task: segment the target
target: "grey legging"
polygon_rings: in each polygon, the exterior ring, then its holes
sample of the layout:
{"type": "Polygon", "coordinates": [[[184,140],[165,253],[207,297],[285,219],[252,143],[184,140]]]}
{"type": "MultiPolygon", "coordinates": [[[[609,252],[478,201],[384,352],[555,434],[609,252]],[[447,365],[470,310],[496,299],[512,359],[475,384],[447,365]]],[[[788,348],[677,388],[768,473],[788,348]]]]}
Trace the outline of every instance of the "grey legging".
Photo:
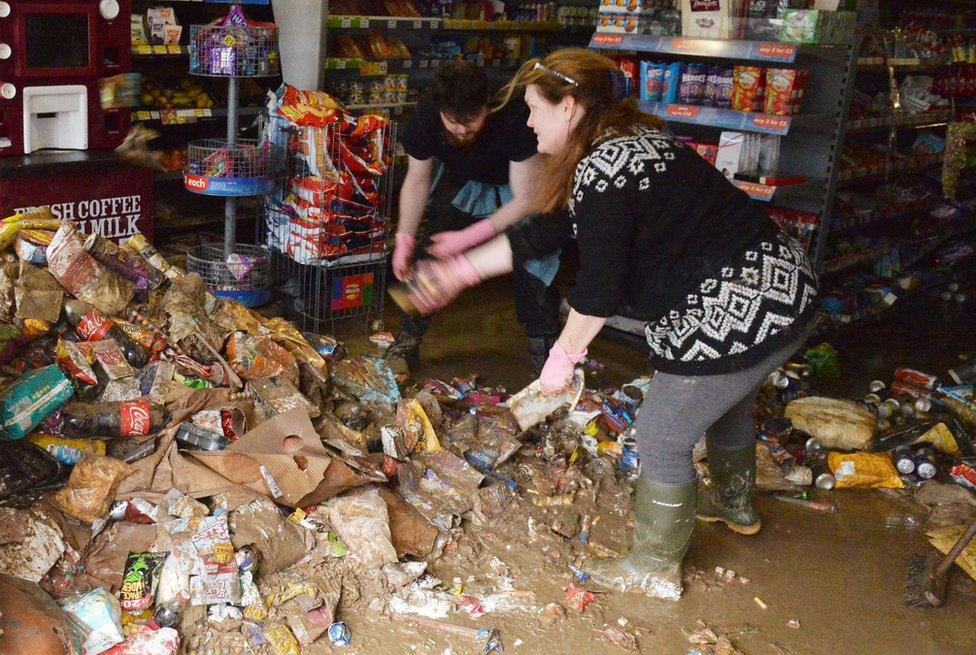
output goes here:
{"type": "Polygon", "coordinates": [[[804,334],[750,368],[726,374],[687,377],[662,373],[655,374],[636,422],[636,437],[642,465],[642,475],[655,482],[670,484],[684,484],[695,478],[692,456],[693,448],[703,433],[712,444],[722,448],[735,448],[752,444],[755,439],[753,407],[759,388],[768,375],[789,358],[804,342],[808,332],[804,334]]]}

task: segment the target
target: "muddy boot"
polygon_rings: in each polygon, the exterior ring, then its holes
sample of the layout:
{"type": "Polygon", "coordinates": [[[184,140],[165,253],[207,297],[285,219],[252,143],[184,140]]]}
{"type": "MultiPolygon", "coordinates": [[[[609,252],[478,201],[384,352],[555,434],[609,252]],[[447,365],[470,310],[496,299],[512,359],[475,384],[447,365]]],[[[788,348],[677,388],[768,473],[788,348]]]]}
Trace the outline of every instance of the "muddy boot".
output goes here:
{"type": "Polygon", "coordinates": [[[753,505],[753,500],[756,482],[756,448],[754,443],[746,447],[722,448],[707,441],[707,461],[713,484],[702,496],[697,514],[699,519],[708,522],[721,522],[734,532],[745,535],[753,535],[761,530],[761,521],[753,505]]]}
{"type": "Polygon", "coordinates": [[[384,353],[383,358],[388,359],[400,358],[405,361],[409,369],[414,370],[419,364],[419,348],[422,342],[423,337],[413,335],[403,330],[401,330],[391,344],[384,353]]]}
{"type": "Polygon", "coordinates": [[[621,559],[593,562],[586,569],[596,584],[621,591],[638,590],[651,597],[677,600],[682,594],[681,563],[689,544],[694,524],[695,502],[697,491],[697,481],[676,485],[653,482],[640,478],[636,484],[634,511],[635,515],[635,528],[633,545],[629,553],[621,559]]]}
{"type": "Polygon", "coordinates": [[[551,335],[540,337],[529,337],[527,338],[531,364],[534,373],[537,378],[541,375],[542,370],[549,355],[549,351],[555,344],[559,335],[551,335]]]}

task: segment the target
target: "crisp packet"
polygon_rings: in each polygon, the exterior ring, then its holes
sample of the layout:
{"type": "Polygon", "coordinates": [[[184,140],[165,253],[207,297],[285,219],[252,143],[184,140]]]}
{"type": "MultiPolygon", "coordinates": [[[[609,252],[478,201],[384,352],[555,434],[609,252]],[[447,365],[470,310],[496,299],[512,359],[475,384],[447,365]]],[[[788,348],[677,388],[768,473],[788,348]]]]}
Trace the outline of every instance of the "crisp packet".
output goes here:
{"type": "Polygon", "coordinates": [[[157,579],[157,574],[168,556],[168,553],[142,552],[130,552],[126,561],[124,574],[119,594],[120,603],[123,610],[130,613],[142,612],[151,608],[153,604],[157,579]]]}

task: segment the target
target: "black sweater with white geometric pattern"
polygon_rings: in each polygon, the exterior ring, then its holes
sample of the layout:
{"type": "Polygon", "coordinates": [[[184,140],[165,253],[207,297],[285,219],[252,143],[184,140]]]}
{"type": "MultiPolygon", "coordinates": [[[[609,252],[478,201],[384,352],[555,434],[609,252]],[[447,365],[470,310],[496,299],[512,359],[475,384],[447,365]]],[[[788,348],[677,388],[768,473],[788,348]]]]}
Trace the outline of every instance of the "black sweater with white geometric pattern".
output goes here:
{"type": "MultiPolygon", "coordinates": [[[[568,223],[545,217],[526,222],[508,232],[517,263],[553,251],[570,230],[575,233],[580,253],[580,270],[567,301],[580,314],[607,317],[616,313],[652,322],[687,312],[686,302],[709,280],[717,280],[738,266],[747,251],[758,249],[760,243],[778,242],[783,238],[778,227],[757,204],[687,146],[665,133],[640,128],[636,134],[606,138],[593,147],[576,167],[568,223]]],[[[772,336],[754,331],[747,336],[720,332],[711,333],[710,343],[687,346],[709,351],[703,358],[679,348],[658,356],[674,361],[673,371],[711,373],[743,368],[770,348],[755,349],[755,338],[772,336]],[[679,364],[683,356],[707,360],[722,359],[752,349],[750,356],[708,365],[679,364]]],[[[807,276],[797,283],[796,307],[775,307],[791,319],[812,312],[812,297],[816,292],[816,281],[807,276]]],[[[754,296],[763,292],[757,288],[745,292],[754,296]]],[[[798,267],[809,269],[804,256],[798,267]]]]}

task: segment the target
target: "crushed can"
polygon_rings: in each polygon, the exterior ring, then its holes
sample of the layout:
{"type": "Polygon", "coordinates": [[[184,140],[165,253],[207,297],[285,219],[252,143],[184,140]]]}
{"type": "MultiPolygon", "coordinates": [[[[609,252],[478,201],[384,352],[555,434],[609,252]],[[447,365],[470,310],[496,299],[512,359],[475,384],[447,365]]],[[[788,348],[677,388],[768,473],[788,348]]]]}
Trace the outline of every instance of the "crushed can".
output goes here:
{"type": "Polygon", "coordinates": [[[328,636],[331,643],[336,646],[348,646],[350,643],[350,633],[345,621],[336,621],[330,625],[328,632],[328,636]]]}

